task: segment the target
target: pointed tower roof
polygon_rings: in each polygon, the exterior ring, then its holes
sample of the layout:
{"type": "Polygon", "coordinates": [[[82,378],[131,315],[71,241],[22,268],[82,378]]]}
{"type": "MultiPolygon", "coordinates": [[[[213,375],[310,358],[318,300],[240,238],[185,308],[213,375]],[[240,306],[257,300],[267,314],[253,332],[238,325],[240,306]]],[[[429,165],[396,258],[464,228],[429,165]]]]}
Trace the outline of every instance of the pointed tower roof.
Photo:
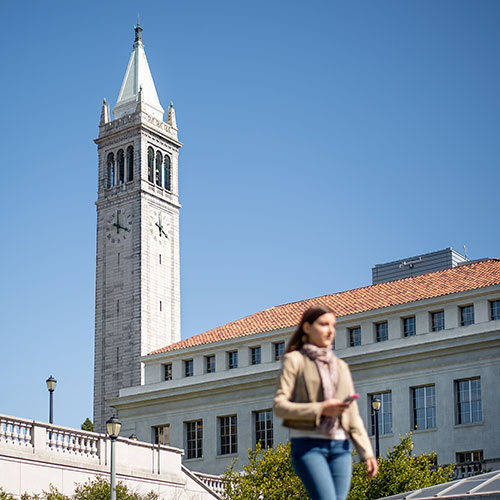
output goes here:
{"type": "Polygon", "coordinates": [[[143,105],[144,111],[158,119],[163,121],[164,110],[160,103],[149,67],[143,45],[142,40],[142,29],[138,23],[135,29],[135,39],[132,52],[123,81],[117,102],[113,110],[113,114],[115,119],[119,118],[127,114],[134,113],[136,109],[138,95],[141,88],[144,100],[143,105]]]}

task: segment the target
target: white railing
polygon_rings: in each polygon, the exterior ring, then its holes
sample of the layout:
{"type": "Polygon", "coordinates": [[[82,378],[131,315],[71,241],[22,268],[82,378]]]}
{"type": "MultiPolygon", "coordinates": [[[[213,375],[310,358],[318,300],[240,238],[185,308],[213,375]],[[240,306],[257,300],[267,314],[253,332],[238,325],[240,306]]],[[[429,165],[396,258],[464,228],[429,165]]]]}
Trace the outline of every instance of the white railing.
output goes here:
{"type": "Polygon", "coordinates": [[[33,422],[25,420],[0,417],[0,442],[3,442],[26,447],[32,447],[32,434],[33,422]]]}
{"type": "Polygon", "coordinates": [[[49,448],[54,451],[72,454],[81,456],[85,456],[89,458],[99,458],[99,435],[92,435],[82,432],[54,427],[46,428],[46,441],[49,448]]]}
{"type": "Polygon", "coordinates": [[[218,495],[222,495],[224,491],[224,485],[223,481],[220,476],[213,475],[197,472],[193,472],[193,474],[218,495]]]}

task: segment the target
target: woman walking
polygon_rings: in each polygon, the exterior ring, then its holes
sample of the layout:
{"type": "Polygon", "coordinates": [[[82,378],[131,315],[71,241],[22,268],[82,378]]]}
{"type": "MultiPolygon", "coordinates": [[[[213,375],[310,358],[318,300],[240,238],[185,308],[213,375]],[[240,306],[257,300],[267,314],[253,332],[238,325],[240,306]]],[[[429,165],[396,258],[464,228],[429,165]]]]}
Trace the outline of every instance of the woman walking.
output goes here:
{"type": "Polygon", "coordinates": [[[292,464],[312,500],[346,500],[350,485],[352,470],[352,461],[349,437],[353,442],[361,458],[366,463],[369,476],[374,477],[379,469],[366,431],[358,410],[351,374],[347,364],[335,356],[332,345],[335,335],[336,317],[332,310],[322,306],[310,308],[304,312],[298,327],[290,339],[283,360],[283,364],[274,401],[274,413],[283,419],[283,425],[290,428],[292,464]]]}

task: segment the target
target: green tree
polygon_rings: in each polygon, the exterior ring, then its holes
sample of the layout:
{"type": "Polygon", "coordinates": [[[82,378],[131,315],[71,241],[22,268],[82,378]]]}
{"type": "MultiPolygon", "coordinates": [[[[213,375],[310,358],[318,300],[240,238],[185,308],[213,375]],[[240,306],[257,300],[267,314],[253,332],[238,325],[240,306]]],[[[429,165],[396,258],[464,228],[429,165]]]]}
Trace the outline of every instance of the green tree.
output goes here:
{"type": "MultiPolygon", "coordinates": [[[[400,439],[400,443],[389,450],[385,458],[379,458],[379,474],[373,479],[368,478],[365,465],[360,463],[354,464],[352,482],[348,500],[372,500],[404,492],[435,485],[452,480],[453,466],[433,466],[436,460],[436,453],[416,455],[412,455],[413,444],[410,433],[400,439]]],[[[262,450],[259,445],[255,451],[249,450],[249,462],[240,473],[234,470],[234,463],[227,469],[223,477],[225,484],[224,500],[231,500],[304,500],[309,498],[302,484],[293,471],[290,458],[290,445],[279,444],[275,447],[262,450]]]]}
{"type": "Polygon", "coordinates": [[[412,455],[413,445],[410,432],[405,436],[400,436],[400,443],[389,449],[385,458],[378,458],[379,472],[377,476],[370,480],[367,474],[365,465],[360,463],[354,464],[352,482],[348,500],[373,500],[413,490],[443,483],[451,480],[453,476],[453,465],[432,467],[436,462],[436,453],[412,455]]]}
{"type": "Polygon", "coordinates": [[[255,450],[249,450],[249,463],[243,467],[243,471],[239,472],[234,470],[235,462],[227,469],[223,477],[225,487],[224,498],[228,500],[260,500],[264,498],[268,500],[304,500],[309,499],[302,484],[293,470],[290,458],[290,443],[280,444],[274,447],[263,450],[259,443],[255,450]]]}
{"type": "Polygon", "coordinates": [[[83,430],[90,431],[92,432],[94,429],[93,423],[88,416],[81,426],[82,431],[83,430]]]}
{"type": "MultiPolygon", "coordinates": [[[[49,491],[44,491],[40,494],[29,495],[26,493],[21,496],[21,500],[109,500],[110,496],[110,485],[109,481],[98,475],[95,479],[90,479],[86,482],[82,484],[76,484],[75,489],[75,493],[70,497],[63,494],[50,484],[49,491]]],[[[119,481],[116,486],[117,500],[158,500],[159,495],[152,491],[143,495],[129,490],[128,487],[119,481]]],[[[15,500],[13,496],[7,493],[0,488],[0,500],[15,500]]]]}

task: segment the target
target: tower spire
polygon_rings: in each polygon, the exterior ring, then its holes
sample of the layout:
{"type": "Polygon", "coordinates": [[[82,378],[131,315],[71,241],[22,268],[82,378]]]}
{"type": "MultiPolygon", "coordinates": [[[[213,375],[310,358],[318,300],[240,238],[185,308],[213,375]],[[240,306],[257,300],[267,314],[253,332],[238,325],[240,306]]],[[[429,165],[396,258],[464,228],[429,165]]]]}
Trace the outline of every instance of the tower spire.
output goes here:
{"type": "Polygon", "coordinates": [[[160,103],[146,57],[142,40],[142,28],[139,23],[139,18],[137,25],[134,29],[135,33],[135,38],[132,51],[120,91],[118,99],[113,110],[114,118],[116,119],[135,112],[139,95],[139,91],[142,87],[143,99],[143,110],[148,114],[162,121],[163,121],[164,110],[160,103]]]}

